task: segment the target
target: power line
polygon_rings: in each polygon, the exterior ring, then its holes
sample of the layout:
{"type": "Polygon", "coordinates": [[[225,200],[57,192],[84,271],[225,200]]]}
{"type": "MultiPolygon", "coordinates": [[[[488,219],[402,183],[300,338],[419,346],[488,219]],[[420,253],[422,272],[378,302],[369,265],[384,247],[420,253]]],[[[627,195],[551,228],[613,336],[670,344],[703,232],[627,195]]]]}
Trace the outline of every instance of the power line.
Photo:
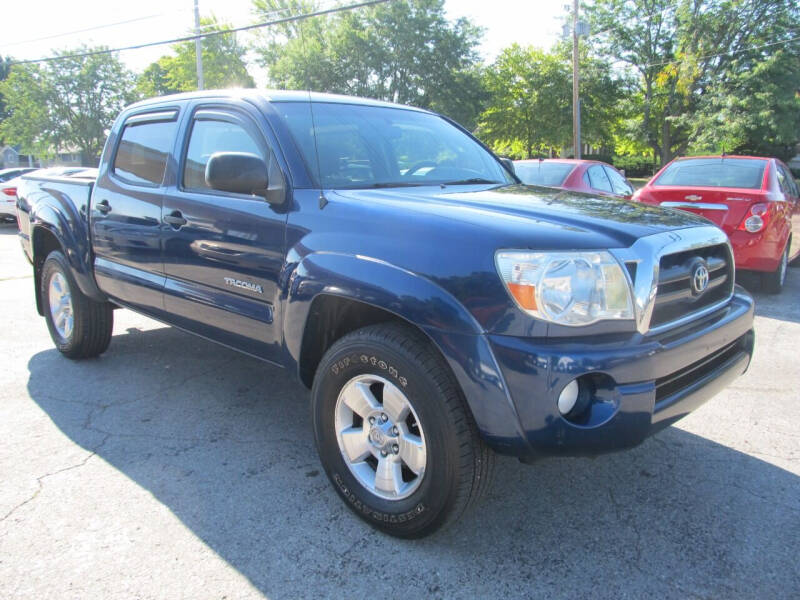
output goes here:
{"type": "Polygon", "coordinates": [[[349,10],[367,7],[394,1],[396,0],[369,0],[348,5],[326,9],[240,27],[191,35],[165,40],[109,49],[95,50],[84,52],[36,59],[16,60],[9,61],[9,65],[22,64],[42,63],[75,58],[79,58],[125,51],[196,40],[221,35],[262,28],[275,25],[303,20],[349,10]]]}
{"type": "MultiPolygon", "coordinates": [[[[786,44],[800,39],[800,35],[796,37],[761,45],[745,47],[738,50],[731,51],[697,57],[697,60],[702,60],[741,53],[782,44],[786,44]]],[[[682,60],[672,60],[668,61],[656,62],[643,65],[639,68],[647,68],[657,66],[664,66],[672,64],[677,64],[682,62],[682,60]]]]}
{"type": "Polygon", "coordinates": [[[1,44],[3,48],[22,45],[64,37],[76,34],[84,33],[118,26],[142,21],[187,11],[186,8],[177,10],[142,16],[112,23],[104,24],[67,32],[60,33],[31,39],[1,44]]]}

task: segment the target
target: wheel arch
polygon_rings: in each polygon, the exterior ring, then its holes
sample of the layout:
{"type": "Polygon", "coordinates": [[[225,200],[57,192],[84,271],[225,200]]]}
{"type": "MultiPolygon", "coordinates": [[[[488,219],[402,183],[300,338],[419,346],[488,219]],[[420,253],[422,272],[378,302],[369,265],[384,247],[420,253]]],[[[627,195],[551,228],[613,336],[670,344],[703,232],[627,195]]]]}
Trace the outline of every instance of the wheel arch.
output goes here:
{"type": "Polygon", "coordinates": [[[400,323],[419,333],[445,362],[465,400],[483,438],[497,450],[506,451],[523,442],[519,418],[486,337],[479,324],[457,299],[432,282],[386,263],[348,255],[312,254],[302,260],[287,278],[287,294],[284,311],[284,342],[289,358],[287,366],[295,367],[299,379],[309,388],[320,360],[329,347],[344,335],[365,326],[385,322],[400,323]]]}
{"type": "Polygon", "coordinates": [[[32,215],[31,238],[31,258],[34,268],[34,279],[37,310],[42,316],[42,309],[39,285],[43,264],[49,254],[54,250],[59,250],[64,254],[73,277],[81,291],[91,299],[100,302],[105,301],[106,297],[97,287],[91,268],[91,244],[88,234],[88,228],[82,223],[75,226],[73,217],[66,215],[50,206],[36,206],[36,213],[32,215]]]}

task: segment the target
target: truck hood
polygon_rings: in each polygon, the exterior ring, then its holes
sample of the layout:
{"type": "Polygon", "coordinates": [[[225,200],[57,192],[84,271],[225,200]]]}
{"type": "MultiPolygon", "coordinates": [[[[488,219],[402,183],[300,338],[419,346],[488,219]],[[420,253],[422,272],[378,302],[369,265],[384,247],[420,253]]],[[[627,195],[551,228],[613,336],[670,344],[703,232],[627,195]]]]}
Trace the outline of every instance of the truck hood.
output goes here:
{"type": "Polygon", "coordinates": [[[709,224],[707,220],[681,211],[659,208],[625,200],[539,186],[513,185],[498,187],[476,186],[465,186],[397,188],[382,190],[345,190],[336,192],[339,196],[371,205],[388,204],[406,214],[414,213],[464,222],[508,233],[512,239],[530,240],[526,246],[533,242],[532,235],[548,247],[565,246],[572,248],[628,247],[639,238],[665,231],[709,224]],[[561,243],[552,244],[558,237],[561,243]]]}

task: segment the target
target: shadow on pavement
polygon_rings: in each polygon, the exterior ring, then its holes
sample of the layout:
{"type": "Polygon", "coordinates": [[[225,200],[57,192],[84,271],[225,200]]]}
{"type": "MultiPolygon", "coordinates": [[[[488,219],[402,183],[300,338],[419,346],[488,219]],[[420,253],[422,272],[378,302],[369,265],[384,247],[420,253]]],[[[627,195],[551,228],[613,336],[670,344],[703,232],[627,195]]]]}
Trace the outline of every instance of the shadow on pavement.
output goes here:
{"type": "Polygon", "coordinates": [[[0,235],[4,236],[7,235],[12,235],[16,236],[18,233],[18,227],[16,221],[10,222],[0,221],[0,235]]]}
{"type": "Polygon", "coordinates": [[[312,578],[321,596],[370,596],[378,580],[389,596],[454,597],[520,596],[599,597],[788,597],[800,589],[797,543],[800,538],[800,478],[787,471],[673,426],[629,452],[590,459],[552,459],[528,468],[511,459],[501,459],[490,498],[449,530],[417,542],[398,541],[375,532],[350,513],[335,495],[319,465],[311,435],[307,391],[280,370],[170,328],[116,334],[108,353],[99,359],[71,363],[53,350],[34,355],[29,362],[29,394],[65,434],[154,495],[198,537],[272,600],[298,596],[298,580],[312,578]]]}
{"type": "Polygon", "coordinates": [[[784,287],[780,294],[770,294],[762,291],[758,275],[753,273],[745,273],[737,274],[737,282],[746,288],[754,296],[756,303],[756,315],[779,320],[795,322],[800,322],[800,303],[798,299],[800,295],[800,265],[795,265],[788,269],[784,287]]]}

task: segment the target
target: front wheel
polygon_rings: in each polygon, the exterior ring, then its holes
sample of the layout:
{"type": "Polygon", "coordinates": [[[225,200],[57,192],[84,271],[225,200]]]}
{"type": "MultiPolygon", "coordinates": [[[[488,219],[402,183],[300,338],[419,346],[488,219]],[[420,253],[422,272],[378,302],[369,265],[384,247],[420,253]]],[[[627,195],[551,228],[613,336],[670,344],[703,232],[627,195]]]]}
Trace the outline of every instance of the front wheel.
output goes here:
{"type": "Polygon", "coordinates": [[[316,445],[325,471],[347,506],[368,523],[392,535],[409,538],[427,535],[457,519],[488,487],[494,456],[481,440],[451,372],[422,336],[410,328],[396,325],[374,325],[354,332],[337,341],[323,357],[316,374],[312,391],[312,414],[316,445]]]}
{"type": "Polygon", "coordinates": [[[789,242],[786,246],[779,263],[775,271],[761,274],[763,290],[771,294],[779,294],[783,289],[788,269],[789,242]]]}
{"type": "Polygon", "coordinates": [[[105,351],[110,343],[113,326],[113,311],[110,304],[93,301],[81,292],[71,274],[69,266],[63,254],[57,250],[48,255],[42,269],[40,292],[46,320],[51,337],[58,350],[68,358],[77,359],[97,356],[105,351]]]}

